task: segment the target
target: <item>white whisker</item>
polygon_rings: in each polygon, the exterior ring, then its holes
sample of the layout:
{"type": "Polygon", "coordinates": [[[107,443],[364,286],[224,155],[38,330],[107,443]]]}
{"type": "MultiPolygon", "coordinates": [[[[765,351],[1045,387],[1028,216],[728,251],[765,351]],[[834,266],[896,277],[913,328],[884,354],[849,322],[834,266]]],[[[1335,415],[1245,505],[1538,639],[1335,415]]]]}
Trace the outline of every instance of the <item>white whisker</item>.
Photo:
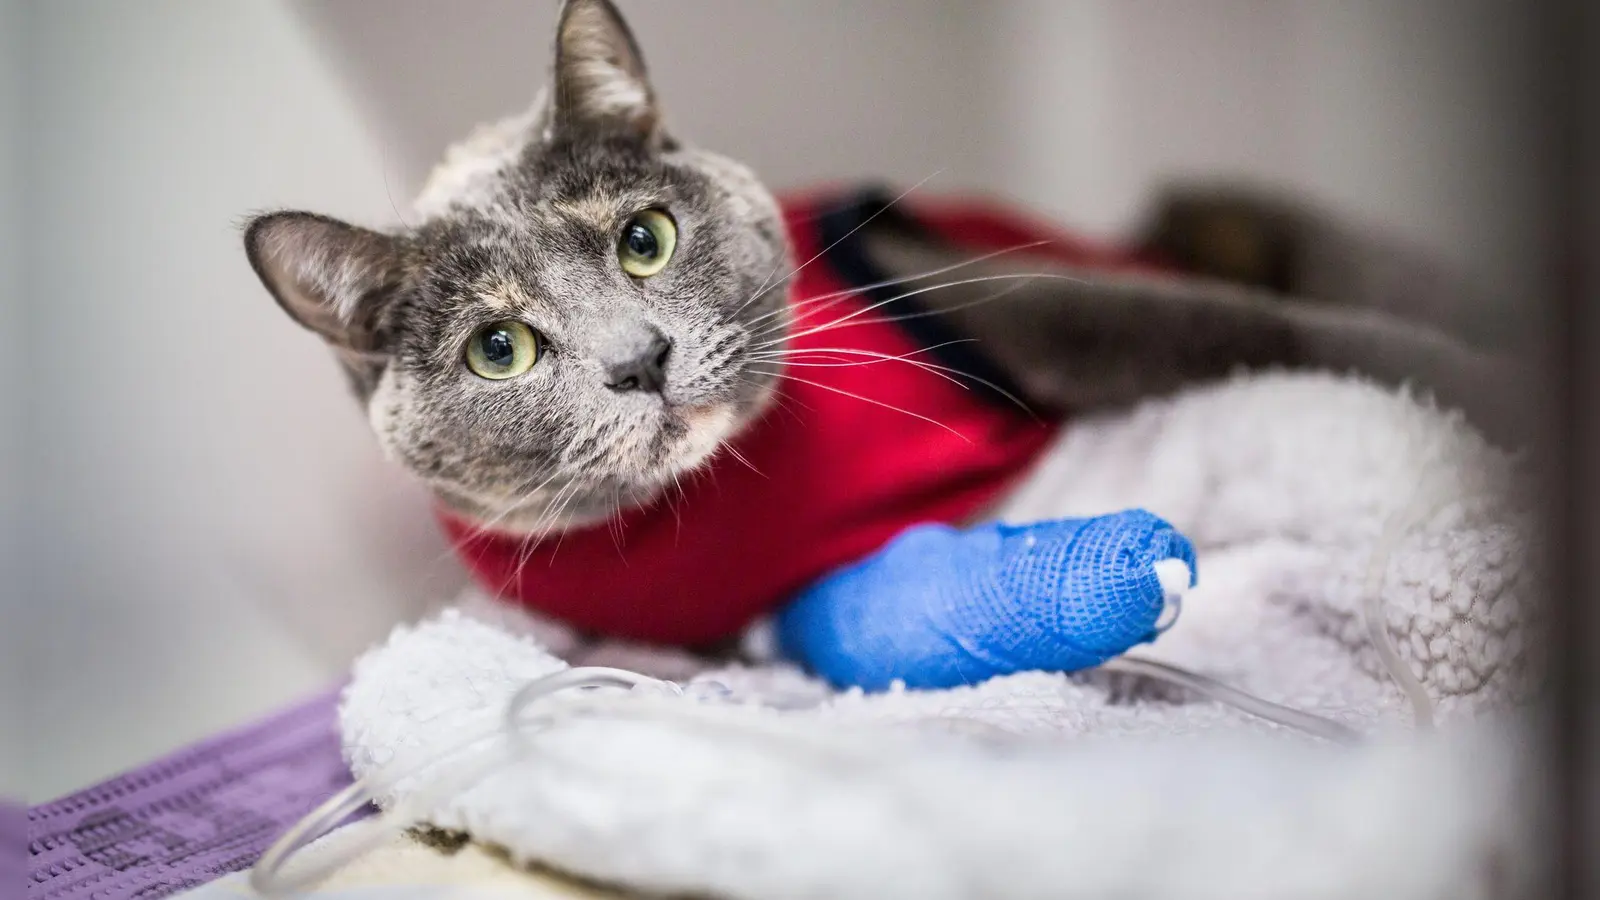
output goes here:
{"type": "MultiPolygon", "coordinates": [[[[552,518],[552,523],[559,521],[560,516],[564,515],[567,509],[579,494],[575,489],[562,503],[560,508],[552,518]]],[[[555,558],[562,546],[567,530],[563,529],[558,536],[556,545],[552,550],[549,564],[553,567],[555,558]]],[[[577,483],[572,481],[571,485],[575,487],[577,483]]]]}
{"type": "MultiPolygon", "coordinates": [[[[947,368],[914,359],[914,354],[930,352],[933,348],[914,351],[903,355],[894,355],[862,350],[856,351],[848,351],[841,348],[835,348],[835,352],[850,352],[869,357],[868,359],[852,361],[800,362],[784,357],[756,358],[752,361],[777,363],[787,367],[819,367],[832,368],[871,365],[889,362],[903,362],[919,367],[964,389],[968,389],[968,385],[944,373],[947,368]]],[[[940,347],[959,342],[951,341],[936,346],[940,347]]],[[[791,351],[796,354],[803,353],[807,351],[791,351]]]]}
{"type": "MultiPolygon", "coordinates": [[[[787,311],[795,311],[822,301],[835,301],[861,293],[904,284],[945,274],[1009,254],[1042,246],[1050,242],[1042,240],[1010,247],[984,254],[970,259],[920,273],[891,278],[865,285],[857,286],[808,298],[798,303],[763,314],[746,323],[746,328],[787,311]]],[[[822,310],[808,310],[805,315],[809,315],[822,310]]],[[[797,316],[795,323],[806,317],[797,316]]],[[[827,308],[837,304],[829,303],[827,308]]]]}
{"type": "Polygon", "coordinates": [[[511,500],[499,511],[486,520],[471,523],[474,533],[468,535],[459,543],[453,542],[431,562],[424,571],[430,573],[424,577],[430,578],[442,563],[470,545],[474,541],[487,539],[491,536],[491,530],[503,521],[558,476],[553,474],[531,490],[524,496],[511,500]]]}
{"type": "MultiPolygon", "coordinates": [[[[819,333],[842,326],[886,305],[921,294],[945,288],[996,281],[1021,280],[1017,287],[1023,286],[1027,280],[1040,279],[1066,280],[1082,282],[1080,278],[1050,273],[1018,273],[982,276],[927,286],[898,294],[893,297],[878,301],[831,322],[809,328],[781,338],[755,345],[751,350],[759,350],[819,333]]],[[[908,314],[887,319],[882,321],[901,321],[926,315],[943,314],[994,300],[1010,291],[988,295],[975,301],[945,309],[908,314]]]]}
{"type": "MultiPolygon", "coordinates": [[[[906,190],[858,224],[848,232],[787,274],[778,283],[786,281],[823,256],[835,247],[925,184],[942,173],[942,169],[929,175],[906,190]]],[[[771,276],[770,274],[761,287],[735,311],[741,311],[764,295],[771,285],[771,276]]],[[[773,271],[777,271],[776,266],[773,271]]]]}
{"type": "Polygon", "coordinates": [[[828,385],[780,372],[774,372],[763,370],[752,370],[771,376],[789,380],[852,398],[915,418],[941,428],[971,444],[970,438],[950,426],[931,418],[878,400],[828,385]]]}
{"type": "Polygon", "coordinates": [[[976,338],[963,338],[944,342],[927,347],[919,348],[899,356],[855,348],[836,347],[820,348],[792,348],[751,354],[752,359],[758,361],[768,361],[779,360],[789,363],[794,356],[829,353],[869,356],[876,360],[907,359],[919,355],[929,353],[948,346],[976,342],[976,338]]]}
{"type": "Polygon", "coordinates": [[[985,386],[1006,398],[1031,417],[1037,419],[1037,414],[1023,401],[1010,392],[991,381],[966,371],[912,358],[916,355],[930,352],[951,345],[975,342],[976,339],[962,339],[945,342],[898,356],[871,351],[849,348],[829,348],[817,351],[783,351],[794,354],[814,352],[844,353],[869,357],[865,360],[829,362],[797,362],[785,357],[756,357],[754,361],[761,362],[777,361],[786,366],[817,367],[843,367],[861,365],[870,365],[887,362],[904,362],[951,381],[964,389],[969,389],[969,385],[957,379],[962,379],[985,386]]]}
{"type": "Polygon", "coordinates": [[[677,504],[681,502],[687,502],[687,495],[678,472],[674,470],[671,475],[678,494],[676,501],[669,497],[663,499],[673,516],[675,522],[674,545],[681,536],[682,521],[680,511],[677,504]]]}
{"type": "Polygon", "coordinates": [[[551,514],[557,503],[561,503],[568,490],[572,489],[571,497],[577,494],[577,482],[569,482],[560,488],[535,523],[535,527],[524,537],[519,549],[518,557],[511,576],[501,590],[503,594],[513,584],[519,584],[526,568],[539,544],[545,540],[556,526],[559,520],[559,513],[551,514]]]}
{"type": "Polygon", "coordinates": [[[756,467],[741,453],[734,447],[730,444],[724,443],[721,448],[736,460],[748,468],[757,475],[765,478],[766,476],[756,467]]]}

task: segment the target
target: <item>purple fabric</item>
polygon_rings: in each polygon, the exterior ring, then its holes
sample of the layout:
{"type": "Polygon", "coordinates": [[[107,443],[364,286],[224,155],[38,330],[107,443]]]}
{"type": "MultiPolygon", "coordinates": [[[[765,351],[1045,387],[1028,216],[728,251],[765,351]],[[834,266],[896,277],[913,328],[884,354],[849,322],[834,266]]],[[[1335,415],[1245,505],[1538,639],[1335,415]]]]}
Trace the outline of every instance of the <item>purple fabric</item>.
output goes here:
{"type": "Polygon", "coordinates": [[[280,833],[299,818],[350,782],[336,732],[337,692],[329,692],[292,709],[177,752],[164,759],[91,788],[28,810],[27,823],[29,850],[28,900],[151,900],[202,885],[222,875],[249,867],[280,833]]]}

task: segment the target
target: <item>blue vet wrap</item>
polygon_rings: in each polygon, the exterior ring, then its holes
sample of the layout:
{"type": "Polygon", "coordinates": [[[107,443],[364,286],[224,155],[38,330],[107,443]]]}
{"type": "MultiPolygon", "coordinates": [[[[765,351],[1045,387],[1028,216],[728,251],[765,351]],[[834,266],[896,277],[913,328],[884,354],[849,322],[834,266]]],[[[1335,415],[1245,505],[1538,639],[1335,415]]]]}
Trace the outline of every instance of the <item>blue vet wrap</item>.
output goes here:
{"type": "Polygon", "coordinates": [[[1166,600],[1153,564],[1170,558],[1187,563],[1193,586],[1196,570],[1193,546],[1167,522],[1141,509],[1090,518],[1057,520],[1018,526],[995,524],[964,530],[938,525],[915,526],[903,532],[877,553],[814,584],[777,616],[777,635],[782,652],[838,686],[882,691],[897,679],[914,688],[941,688],[976,683],[993,676],[1027,670],[1073,671],[1093,667],[1153,637],[1166,600]]]}

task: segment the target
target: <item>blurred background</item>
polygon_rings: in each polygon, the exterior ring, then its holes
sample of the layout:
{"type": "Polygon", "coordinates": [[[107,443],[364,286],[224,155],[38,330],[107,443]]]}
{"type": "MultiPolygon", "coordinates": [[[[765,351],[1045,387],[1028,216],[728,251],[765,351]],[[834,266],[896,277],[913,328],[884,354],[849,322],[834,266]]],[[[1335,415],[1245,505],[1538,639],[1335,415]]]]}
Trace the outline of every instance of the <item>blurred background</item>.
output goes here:
{"type": "MultiPolygon", "coordinates": [[[[9,406],[0,435],[0,523],[11,642],[13,721],[26,721],[27,753],[0,749],[1,793],[44,800],[335,683],[351,656],[397,621],[450,596],[463,580],[433,529],[424,497],[384,463],[319,342],[290,324],[250,274],[238,237],[241,216],[267,207],[306,207],[378,227],[396,223],[442,148],[479,122],[523,109],[545,78],[556,0],[0,0],[0,195],[20,198],[17,215],[0,220],[0,290],[26,302],[0,306],[0,396],[9,406]]],[[[675,132],[751,164],[776,188],[870,178],[907,186],[937,172],[925,191],[995,194],[1090,234],[1122,239],[1146,227],[1157,193],[1172,182],[1217,180],[1280,190],[1373,240],[1407,248],[1451,275],[1438,315],[1485,339],[1522,329],[1549,287],[1537,30],[1517,2],[1492,0],[619,0],[643,46],[675,132]]]]}

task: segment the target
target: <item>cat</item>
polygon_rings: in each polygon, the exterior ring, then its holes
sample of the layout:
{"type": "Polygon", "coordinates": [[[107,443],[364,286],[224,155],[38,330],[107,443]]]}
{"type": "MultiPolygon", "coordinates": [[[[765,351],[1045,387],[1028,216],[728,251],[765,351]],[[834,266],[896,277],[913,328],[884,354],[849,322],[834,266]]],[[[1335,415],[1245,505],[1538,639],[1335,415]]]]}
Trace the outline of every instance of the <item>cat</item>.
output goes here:
{"type": "MultiPolygon", "coordinates": [[[[808,383],[841,390],[815,355],[816,376],[796,374],[795,341],[817,330],[807,315],[843,298],[792,296],[821,252],[807,259],[789,245],[797,220],[745,165],[680,140],[667,126],[635,38],[611,0],[566,0],[559,15],[551,86],[529,113],[484,131],[431,185],[420,204],[422,222],[382,233],[306,211],[270,211],[249,221],[243,242],[253,270],[284,311],[331,346],[385,453],[424,483],[463,533],[505,535],[515,578],[547,535],[600,534],[620,552],[635,532],[606,527],[684,499],[672,515],[694,511],[684,484],[732,453],[741,463],[740,442],[793,412],[783,401],[808,383]]],[[[886,283],[925,284],[924,276],[962,269],[941,289],[921,288],[912,318],[927,316],[956,341],[974,340],[986,384],[1052,421],[1132,405],[1251,368],[1356,370],[1383,384],[1418,383],[1496,434],[1523,434],[1521,382],[1508,364],[1424,326],[1375,312],[1346,310],[1211,281],[1083,267],[1039,247],[979,255],[912,226],[891,197],[861,208],[849,231],[886,283]]],[[[684,577],[705,585],[742,564],[762,566],[780,539],[768,537],[757,553],[737,546],[679,547],[684,577]]],[[[649,567],[570,549],[549,568],[607,567],[637,581],[649,567]]],[[[986,509],[1006,506],[1010,480],[990,474],[986,509]]],[[[758,474],[767,481],[808,477],[787,465],[758,474]]],[[[820,527],[793,535],[791,544],[827,536],[820,527]]],[[[720,624],[724,632],[760,611],[753,608],[720,624]]],[[[1046,443],[1035,440],[1017,458],[1037,457],[1046,443]]],[[[742,514],[783,517],[786,508],[766,508],[742,514]]],[[[648,596],[623,612],[637,618],[648,596]]],[[[824,474],[810,488],[826,494],[824,474]]]]}
{"type": "Polygon", "coordinates": [[[446,505],[468,516],[489,518],[515,502],[502,527],[530,526],[560,489],[575,485],[556,528],[601,520],[619,506],[646,502],[764,410],[774,379],[745,370],[749,323],[776,311],[786,298],[782,281],[762,289],[762,280],[787,260],[778,203],[745,167],[715,154],[681,145],[663,129],[634,39],[610,4],[579,2],[563,9],[554,88],[528,132],[539,137],[505,165],[482,175],[447,213],[400,234],[381,234],[308,213],[280,212],[257,217],[247,226],[245,243],[253,268],[290,317],[321,335],[335,350],[385,452],[427,483],[446,505]],[[618,226],[641,245],[658,240],[637,213],[670,207],[669,228],[694,238],[693,251],[651,278],[633,278],[616,267],[618,226]],[[464,344],[510,348],[508,341],[540,341],[539,360],[515,385],[473,374],[462,366],[464,344]],[[495,330],[513,313],[543,322],[538,336],[495,330]],[[649,389],[663,371],[670,375],[660,392],[649,389]]]}

